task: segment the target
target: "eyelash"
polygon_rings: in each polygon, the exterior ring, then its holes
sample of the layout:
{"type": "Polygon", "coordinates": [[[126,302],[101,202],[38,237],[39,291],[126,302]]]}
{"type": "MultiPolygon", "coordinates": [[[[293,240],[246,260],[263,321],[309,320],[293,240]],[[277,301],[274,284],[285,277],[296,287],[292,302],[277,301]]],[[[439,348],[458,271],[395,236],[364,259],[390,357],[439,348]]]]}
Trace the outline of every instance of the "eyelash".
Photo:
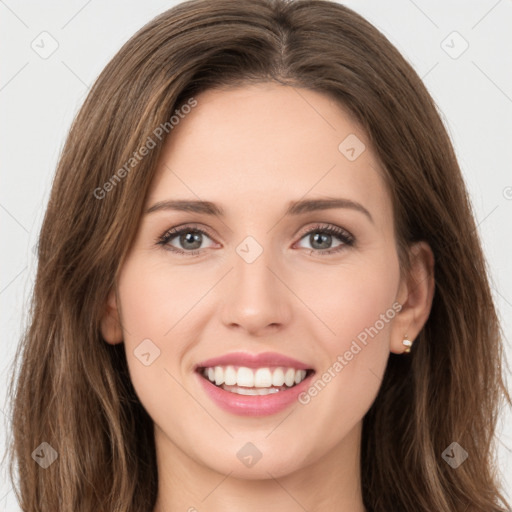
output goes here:
{"type": "MultiPolygon", "coordinates": [[[[313,233],[318,233],[334,235],[343,243],[335,249],[321,250],[310,249],[310,256],[312,253],[323,256],[341,252],[344,248],[353,246],[355,242],[355,237],[347,231],[334,225],[317,224],[301,235],[300,240],[313,233]]],[[[202,249],[189,251],[185,251],[169,245],[168,244],[171,240],[185,233],[203,234],[213,239],[212,235],[206,230],[200,228],[195,225],[187,225],[180,228],[172,228],[156,239],[156,244],[164,246],[165,249],[183,256],[195,256],[200,254],[202,249]]]]}

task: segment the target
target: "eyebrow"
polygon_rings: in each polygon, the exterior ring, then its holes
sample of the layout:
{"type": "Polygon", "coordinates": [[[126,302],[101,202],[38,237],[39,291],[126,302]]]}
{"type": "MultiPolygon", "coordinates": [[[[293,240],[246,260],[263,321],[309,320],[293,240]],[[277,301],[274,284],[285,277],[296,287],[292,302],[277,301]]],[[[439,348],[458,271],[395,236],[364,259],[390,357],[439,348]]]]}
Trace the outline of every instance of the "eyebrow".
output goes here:
{"type": "MultiPolygon", "coordinates": [[[[352,209],[362,213],[374,224],[374,220],[370,213],[364,206],[357,202],[343,198],[324,198],[320,199],[314,199],[294,201],[290,202],[285,212],[285,216],[294,215],[298,215],[315,211],[339,208],[352,209]]],[[[225,215],[224,210],[216,204],[209,201],[197,200],[165,200],[156,203],[144,211],[146,215],[157,211],[168,210],[184,211],[221,217],[225,215]]]]}

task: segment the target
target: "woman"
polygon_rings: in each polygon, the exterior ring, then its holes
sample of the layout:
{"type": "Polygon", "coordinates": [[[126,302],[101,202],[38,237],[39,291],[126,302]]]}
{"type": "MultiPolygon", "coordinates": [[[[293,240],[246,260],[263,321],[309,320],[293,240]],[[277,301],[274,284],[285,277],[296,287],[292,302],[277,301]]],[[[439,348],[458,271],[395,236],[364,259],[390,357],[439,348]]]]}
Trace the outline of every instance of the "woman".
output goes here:
{"type": "Polygon", "coordinates": [[[32,305],[32,320],[20,350],[21,367],[13,386],[14,460],[19,467],[22,510],[97,511],[198,510],[503,511],[506,506],[492,464],[494,433],[501,397],[510,398],[502,381],[500,329],[466,189],[448,136],[432,100],[416,73],[382,34],[350,9],[332,2],[197,0],[178,5],[153,20],[128,41],[100,75],[73,125],[61,157],[39,240],[39,263],[32,305]]]}

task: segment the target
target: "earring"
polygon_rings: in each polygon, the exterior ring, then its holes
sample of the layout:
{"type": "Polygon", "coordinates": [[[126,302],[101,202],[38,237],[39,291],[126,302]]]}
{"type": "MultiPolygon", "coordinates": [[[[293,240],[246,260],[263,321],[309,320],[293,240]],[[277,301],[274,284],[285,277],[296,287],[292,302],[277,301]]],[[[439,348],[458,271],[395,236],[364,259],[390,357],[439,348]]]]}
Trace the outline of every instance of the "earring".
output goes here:
{"type": "Polygon", "coordinates": [[[406,347],[404,350],[405,353],[410,353],[413,341],[409,340],[407,334],[406,334],[402,342],[405,347],[406,347]]]}

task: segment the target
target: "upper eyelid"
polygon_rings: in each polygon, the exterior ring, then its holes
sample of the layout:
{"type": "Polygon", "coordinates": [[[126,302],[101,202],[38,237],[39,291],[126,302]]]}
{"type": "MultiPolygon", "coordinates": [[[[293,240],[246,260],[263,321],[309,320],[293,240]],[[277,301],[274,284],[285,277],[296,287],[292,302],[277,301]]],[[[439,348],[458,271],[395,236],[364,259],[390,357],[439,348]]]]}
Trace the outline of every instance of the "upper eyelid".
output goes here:
{"type": "MultiPolygon", "coordinates": [[[[215,237],[211,234],[209,229],[197,223],[191,223],[176,226],[165,231],[157,240],[160,240],[165,237],[168,237],[168,241],[177,237],[182,232],[188,230],[201,232],[206,235],[215,242],[215,237]]],[[[354,235],[344,227],[336,225],[332,223],[322,222],[317,222],[312,225],[298,231],[300,233],[293,236],[299,236],[299,240],[308,235],[312,231],[317,230],[319,231],[332,229],[332,228],[341,230],[343,233],[338,234],[334,233],[334,236],[343,237],[344,233],[351,240],[355,240],[354,235]]]]}
{"type": "Polygon", "coordinates": [[[213,233],[210,233],[209,229],[199,225],[193,224],[186,224],[177,226],[169,229],[164,232],[160,238],[168,235],[172,238],[178,235],[185,230],[194,231],[198,231],[203,233],[213,239],[214,237],[213,233]]]}

